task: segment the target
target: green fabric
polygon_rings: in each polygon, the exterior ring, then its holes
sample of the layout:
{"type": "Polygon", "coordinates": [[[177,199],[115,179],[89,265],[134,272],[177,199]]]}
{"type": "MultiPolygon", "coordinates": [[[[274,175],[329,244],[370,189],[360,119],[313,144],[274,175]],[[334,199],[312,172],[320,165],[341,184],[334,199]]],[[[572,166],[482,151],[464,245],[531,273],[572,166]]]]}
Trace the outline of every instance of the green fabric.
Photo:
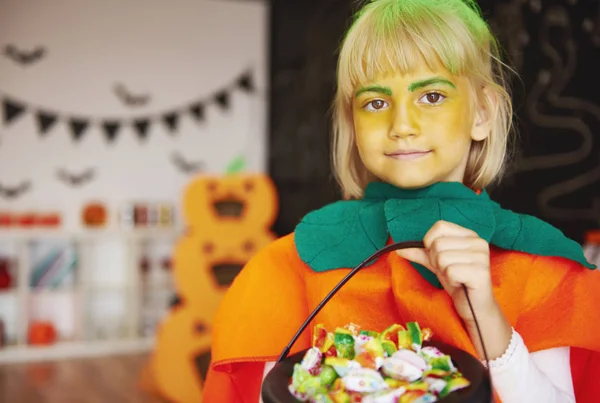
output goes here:
{"type": "MultiPolygon", "coordinates": [[[[301,259],[315,271],[320,272],[341,268],[351,268],[356,266],[377,250],[384,247],[390,235],[394,242],[422,240],[434,223],[440,220],[449,221],[474,231],[489,243],[503,249],[523,252],[536,255],[562,257],[575,261],[590,269],[597,267],[587,261],[579,244],[565,236],[560,230],[537,218],[503,209],[484,192],[479,195],[458,182],[442,182],[426,188],[411,190],[401,189],[385,183],[375,182],[367,186],[363,199],[336,202],[306,215],[296,228],[294,237],[297,250],[301,259]]],[[[441,288],[440,282],[430,271],[421,265],[412,264],[432,285],[441,288]]]]}

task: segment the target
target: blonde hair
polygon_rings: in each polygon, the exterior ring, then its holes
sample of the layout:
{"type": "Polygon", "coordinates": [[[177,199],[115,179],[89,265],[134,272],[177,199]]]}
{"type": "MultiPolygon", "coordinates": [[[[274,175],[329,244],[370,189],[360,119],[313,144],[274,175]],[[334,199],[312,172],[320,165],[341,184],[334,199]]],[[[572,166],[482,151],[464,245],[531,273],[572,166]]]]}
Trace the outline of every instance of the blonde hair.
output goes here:
{"type": "Polygon", "coordinates": [[[500,59],[499,47],[474,0],[371,0],[357,15],[343,41],[339,57],[337,76],[337,89],[333,106],[333,170],[345,198],[361,198],[366,184],[375,179],[362,164],[356,145],[352,114],[352,97],[357,86],[373,78],[378,73],[395,72],[408,73],[419,60],[424,60],[432,69],[441,63],[452,74],[469,78],[475,99],[483,103],[485,110],[491,111],[492,127],[490,135],[483,141],[472,142],[463,184],[473,189],[482,189],[499,179],[504,169],[512,123],[512,104],[505,71],[507,67],[500,59]],[[489,96],[480,91],[476,88],[485,88],[489,96]]]}

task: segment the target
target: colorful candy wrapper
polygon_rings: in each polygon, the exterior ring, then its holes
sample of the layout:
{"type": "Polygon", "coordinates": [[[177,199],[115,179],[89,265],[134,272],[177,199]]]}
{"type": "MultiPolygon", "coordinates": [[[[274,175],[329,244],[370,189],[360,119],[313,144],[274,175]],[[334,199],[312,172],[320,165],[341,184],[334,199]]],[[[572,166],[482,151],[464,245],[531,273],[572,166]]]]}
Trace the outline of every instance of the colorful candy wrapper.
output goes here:
{"type": "Polygon", "coordinates": [[[398,340],[397,345],[399,349],[412,349],[413,347],[412,339],[410,334],[408,330],[402,330],[404,331],[399,331],[397,334],[398,340]]]}
{"type": "Polygon", "coordinates": [[[363,346],[373,339],[373,337],[368,335],[360,334],[359,335],[355,337],[355,355],[359,355],[363,350],[363,346]]]}
{"type": "Polygon", "coordinates": [[[356,324],[352,323],[350,323],[345,326],[344,325],[344,329],[348,330],[353,336],[357,336],[359,333],[361,329],[359,328],[361,327],[356,324]]]}
{"type": "Polygon", "coordinates": [[[307,393],[302,393],[298,392],[294,384],[289,384],[288,389],[293,397],[302,402],[308,401],[309,398],[307,393]]]}
{"type": "Polygon", "coordinates": [[[327,387],[331,386],[338,377],[338,375],[334,368],[330,366],[323,366],[318,376],[320,378],[321,384],[322,385],[326,387],[327,387]]]}
{"type": "Polygon", "coordinates": [[[317,375],[321,369],[322,354],[317,347],[311,347],[307,352],[303,358],[301,362],[302,368],[308,371],[312,375],[317,375]]]}
{"type": "Polygon", "coordinates": [[[444,355],[443,353],[439,351],[440,350],[435,347],[431,346],[427,346],[422,348],[420,352],[423,357],[428,361],[429,361],[434,358],[443,357],[444,355]]]}
{"type": "Polygon", "coordinates": [[[421,378],[423,373],[423,370],[400,358],[394,358],[393,356],[387,359],[386,359],[382,367],[383,372],[388,376],[395,379],[411,382],[415,381],[421,378]]]}
{"type": "Polygon", "coordinates": [[[395,345],[398,345],[398,333],[405,330],[405,329],[402,325],[398,324],[393,324],[384,330],[379,337],[381,341],[386,340],[392,341],[395,345]]]}
{"type": "Polygon", "coordinates": [[[405,327],[398,324],[391,325],[381,333],[369,330],[362,330],[354,324],[336,328],[334,332],[329,332],[321,325],[316,325],[313,329],[313,347],[308,350],[300,364],[296,364],[289,389],[296,400],[314,403],[430,403],[470,384],[455,368],[450,357],[434,347],[428,346],[423,347],[423,342],[432,338],[431,329],[421,329],[417,322],[408,322],[405,327]]]}
{"type": "Polygon", "coordinates": [[[410,364],[419,369],[421,373],[427,369],[427,364],[426,360],[417,353],[411,350],[406,349],[402,349],[393,354],[391,358],[400,359],[410,364]]]}
{"type": "Polygon", "coordinates": [[[432,358],[429,362],[430,366],[431,364],[432,369],[435,369],[447,371],[452,371],[452,372],[456,370],[453,364],[450,356],[446,355],[444,355],[444,356],[432,358]]]}
{"type": "Polygon", "coordinates": [[[436,396],[432,394],[428,393],[418,397],[411,401],[411,403],[432,403],[437,401],[438,400],[436,396]]]}
{"type": "Polygon", "coordinates": [[[448,381],[445,388],[439,393],[439,397],[442,398],[455,391],[466,387],[469,386],[470,382],[466,379],[462,377],[458,377],[448,381]]]}
{"type": "Polygon", "coordinates": [[[380,373],[376,370],[365,368],[351,369],[342,379],[345,389],[356,392],[367,393],[388,389],[389,388],[380,373]]]}
{"type": "Polygon", "coordinates": [[[380,333],[375,331],[367,330],[360,330],[359,333],[359,335],[363,335],[370,336],[375,338],[379,338],[380,337],[380,333]]]}
{"type": "Polygon", "coordinates": [[[312,346],[318,348],[320,352],[324,353],[328,351],[334,344],[334,340],[333,335],[326,330],[322,325],[319,324],[314,327],[313,332],[313,341],[312,346]]]}
{"type": "Polygon", "coordinates": [[[353,359],[355,355],[355,348],[354,350],[355,341],[353,336],[351,332],[347,329],[337,328],[334,335],[334,344],[337,351],[337,356],[342,358],[353,359]]]}
{"type": "Polygon", "coordinates": [[[329,357],[325,359],[324,364],[333,368],[340,377],[344,376],[352,369],[357,369],[361,367],[359,363],[353,360],[337,357],[329,357]]]}
{"type": "Polygon", "coordinates": [[[320,394],[314,397],[315,398],[310,399],[310,403],[336,403],[330,396],[329,394],[320,394]]]}
{"type": "Polygon", "coordinates": [[[421,330],[419,324],[416,322],[408,322],[407,325],[407,330],[409,333],[412,343],[412,347],[415,351],[419,351],[421,348],[423,342],[423,338],[421,330]]]}
{"type": "Polygon", "coordinates": [[[402,395],[398,401],[398,403],[430,403],[435,402],[439,399],[435,395],[427,392],[419,391],[408,391],[403,395],[402,395]]]}
{"type": "Polygon", "coordinates": [[[405,388],[398,388],[398,389],[376,393],[363,397],[362,403],[397,403],[400,396],[405,393],[405,388]]]}
{"type": "Polygon", "coordinates": [[[425,376],[424,381],[428,386],[428,390],[436,394],[440,394],[442,390],[444,390],[447,384],[447,381],[440,378],[426,377],[425,376]]]}
{"type": "Polygon", "coordinates": [[[393,355],[397,350],[397,345],[392,342],[393,341],[387,340],[382,340],[381,343],[383,350],[384,348],[385,356],[389,357],[393,355]]]}

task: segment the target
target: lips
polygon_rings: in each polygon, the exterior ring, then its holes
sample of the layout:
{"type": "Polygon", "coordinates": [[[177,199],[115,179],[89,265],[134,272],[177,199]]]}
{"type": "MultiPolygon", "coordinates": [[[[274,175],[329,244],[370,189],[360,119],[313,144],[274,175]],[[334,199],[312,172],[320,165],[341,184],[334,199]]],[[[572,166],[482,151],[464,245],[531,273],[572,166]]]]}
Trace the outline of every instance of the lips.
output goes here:
{"type": "Polygon", "coordinates": [[[430,154],[431,150],[406,149],[405,149],[401,150],[398,150],[390,153],[386,153],[385,155],[392,158],[399,160],[412,160],[421,158],[426,156],[430,154]]]}

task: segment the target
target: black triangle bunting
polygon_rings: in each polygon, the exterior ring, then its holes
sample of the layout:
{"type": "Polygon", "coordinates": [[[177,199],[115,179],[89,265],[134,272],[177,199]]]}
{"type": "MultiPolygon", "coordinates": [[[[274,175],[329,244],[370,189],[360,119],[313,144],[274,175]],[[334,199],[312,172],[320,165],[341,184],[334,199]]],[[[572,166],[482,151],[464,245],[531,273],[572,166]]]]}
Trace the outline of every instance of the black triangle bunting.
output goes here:
{"type": "Polygon", "coordinates": [[[224,109],[228,109],[229,107],[229,95],[227,91],[221,91],[215,95],[215,101],[218,103],[220,107],[224,109]]]}
{"type": "Polygon", "coordinates": [[[200,103],[193,105],[190,109],[190,113],[199,121],[205,120],[204,119],[204,105],[201,103],[200,103]]]}
{"type": "Polygon", "coordinates": [[[177,113],[173,112],[167,114],[163,116],[163,120],[166,125],[170,131],[172,133],[176,131],[178,126],[178,117],[177,113]]]}
{"type": "Polygon", "coordinates": [[[111,144],[116,138],[121,125],[118,121],[107,121],[103,123],[103,125],[104,131],[107,139],[111,144]]]}
{"type": "Polygon", "coordinates": [[[26,110],[25,106],[10,100],[4,98],[4,123],[6,124],[10,123],[19,116],[26,110]]]}
{"type": "Polygon", "coordinates": [[[57,115],[41,111],[38,111],[37,116],[37,122],[39,130],[42,135],[46,134],[52,127],[56,122],[58,118],[57,115]]]}
{"type": "Polygon", "coordinates": [[[75,141],[79,141],[83,136],[85,131],[89,125],[89,121],[82,119],[71,119],[69,123],[72,133],[73,138],[75,141]]]}
{"type": "MultiPolygon", "coordinates": [[[[81,140],[92,125],[97,125],[102,132],[108,142],[112,143],[116,140],[124,126],[128,125],[140,140],[148,139],[150,129],[155,117],[145,117],[103,120],[102,118],[94,119],[66,114],[57,113],[43,109],[34,108],[25,103],[2,96],[1,100],[3,104],[3,120],[5,125],[13,124],[20,116],[30,112],[40,136],[47,136],[56,127],[58,122],[66,122],[72,138],[76,142],[81,140]]],[[[232,101],[233,91],[238,90],[247,93],[257,92],[252,69],[241,72],[232,85],[225,86],[207,98],[193,101],[187,105],[180,108],[159,112],[158,118],[162,121],[168,131],[173,134],[179,130],[181,116],[185,113],[189,113],[195,121],[202,122],[207,118],[206,113],[210,103],[214,103],[222,110],[230,110],[232,101]]]]}
{"type": "Polygon", "coordinates": [[[141,119],[134,121],[134,126],[138,136],[142,140],[147,138],[150,121],[147,119],[141,119]]]}
{"type": "Polygon", "coordinates": [[[239,87],[250,93],[254,92],[255,88],[254,86],[252,74],[251,72],[248,72],[243,75],[240,78],[237,83],[238,87],[239,87]]]}

